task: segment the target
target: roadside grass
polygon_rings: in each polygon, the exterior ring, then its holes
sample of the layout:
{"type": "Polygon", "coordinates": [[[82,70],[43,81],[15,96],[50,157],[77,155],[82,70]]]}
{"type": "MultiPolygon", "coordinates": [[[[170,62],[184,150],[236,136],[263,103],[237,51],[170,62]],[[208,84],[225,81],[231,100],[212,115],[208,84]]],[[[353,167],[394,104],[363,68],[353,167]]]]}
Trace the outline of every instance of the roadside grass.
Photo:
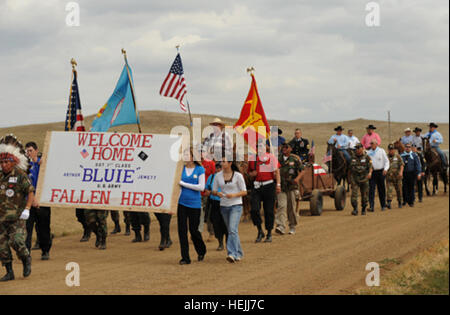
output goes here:
{"type": "Polygon", "coordinates": [[[379,262],[381,271],[380,286],[357,290],[356,294],[367,295],[449,295],[449,239],[438,242],[430,248],[422,252],[410,260],[401,265],[398,259],[387,258],[379,262]],[[393,270],[392,270],[395,265],[400,265],[393,270]]]}

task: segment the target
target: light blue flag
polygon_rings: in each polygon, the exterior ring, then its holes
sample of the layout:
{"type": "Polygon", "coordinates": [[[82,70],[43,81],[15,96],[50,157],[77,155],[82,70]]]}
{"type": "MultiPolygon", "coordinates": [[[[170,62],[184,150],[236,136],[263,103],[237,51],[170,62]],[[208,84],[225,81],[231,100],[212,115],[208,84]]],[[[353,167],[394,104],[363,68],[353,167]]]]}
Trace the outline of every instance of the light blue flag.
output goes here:
{"type": "MultiPolygon", "coordinates": [[[[111,127],[129,124],[137,124],[140,122],[135,107],[133,100],[130,84],[127,73],[127,65],[125,65],[118,82],[113,93],[104,106],[100,110],[92,124],[90,132],[106,132],[111,127]]],[[[128,65],[131,79],[133,81],[131,69],[128,65]]]]}

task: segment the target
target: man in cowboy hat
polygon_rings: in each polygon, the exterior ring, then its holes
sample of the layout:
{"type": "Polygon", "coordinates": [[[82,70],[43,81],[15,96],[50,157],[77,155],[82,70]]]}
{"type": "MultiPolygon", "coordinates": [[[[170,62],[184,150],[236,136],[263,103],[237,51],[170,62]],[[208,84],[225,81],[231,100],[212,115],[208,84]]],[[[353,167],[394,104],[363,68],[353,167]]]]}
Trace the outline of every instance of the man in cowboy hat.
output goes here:
{"type": "Polygon", "coordinates": [[[428,138],[431,146],[432,148],[436,149],[436,150],[440,156],[442,163],[443,167],[447,169],[447,161],[446,157],[444,153],[440,148],[440,144],[442,144],[444,140],[442,134],[437,131],[438,125],[433,122],[432,121],[429,125],[429,131],[425,136],[425,138],[428,138]]]}
{"type": "Polygon", "coordinates": [[[418,150],[422,151],[423,149],[423,136],[421,135],[422,129],[418,127],[414,127],[416,128],[412,131],[414,132],[412,143],[413,147],[414,147],[418,150]]]}
{"type": "Polygon", "coordinates": [[[25,155],[22,144],[12,135],[8,135],[0,140],[0,259],[3,266],[5,266],[7,273],[0,281],[9,281],[15,279],[12,264],[13,259],[10,248],[11,247],[16,251],[18,258],[23,262],[23,276],[28,277],[31,273],[31,257],[26,245],[26,240],[25,221],[30,217],[30,211],[34,198],[34,188],[29,178],[26,173],[28,166],[28,161],[25,155]]]}
{"type": "Polygon", "coordinates": [[[213,128],[213,132],[205,139],[202,145],[202,152],[206,152],[213,155],[213,159],[217,161],[222,161],[222,155],[226,152],[232,152],[233,148],[233,143],[232,139],[229,134],[226,133],[225,128],[225,123],[219,118],[215,118],[209,125],[213,128]]]}
{"type": "Polygon", "coordinates": [[[405,135],[401,137],[400,141],[405,145],[409,143],[412,144],[413,140],[412,130],[410,128],[406,128],[404,131],[405,135]]]}
{"type": "Polygon", "coordinates": [[[343,153],[345,158],[349,164],[351,161],[351,157],[348,151],[347,150],[349,147],[349,138],[345,135],[343,133],[344,128],[341,126],[337,126],[337,127],[333,129],[336,131],[336,134],[331,136],[331,137],[328,142],[328,144],[334,144],[337,149],[343,153]]]}
{"type": "Polygon", "coordinates": [[[376,128],[374,125],[370,124],[366,127],[367,132],[363,137],[361,140],[361,142],[366,150],[369,150],[371,147],[371,141],[374,139],[376,139],[379,147],[381,144],[381,139],[379,135],[374,131],[376,128]]]}

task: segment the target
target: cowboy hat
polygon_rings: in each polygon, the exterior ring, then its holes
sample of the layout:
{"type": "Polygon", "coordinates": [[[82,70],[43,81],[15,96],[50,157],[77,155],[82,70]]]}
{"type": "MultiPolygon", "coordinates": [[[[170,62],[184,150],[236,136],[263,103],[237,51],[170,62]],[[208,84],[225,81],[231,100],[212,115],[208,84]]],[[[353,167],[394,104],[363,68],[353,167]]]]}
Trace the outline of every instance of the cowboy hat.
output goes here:
{"type": "Polygon", "coordinates": [[[370,129],[374,130],[377,129],[374,125],[370,124],[366,127],[366,129],[370,129]]]}
{"type": "Polygon", "coordinates": [[[437,126],[434,122],[432,122],[429,124],[429,128],[430,127],[438,128],[438,124],[437,126]]]}
{"type": "Polygon", "coordinates": [[[345,129],[343,127],[339,125],[340,126],[338,126],[335,128],[333,129],[336,131],[341,131],[345,129]]]}
{"type": "Polygon", "coordinates": [[[412,131],[411,128],[409,128],[409,127],[405,129],[404,132],[411,132],[412,131]]]}
{"type": "Polygon", "coordinates": [[[210,121],[209,125],[220,125],[225,126],[225,124],[220,118],[216,118],[211,122],[210,121]]]}
{"type": "Polygon", "coordinates": [[[417,132],[422,132],[422,129],[418,127],[414,127],[416,128],[412,131],[417,132]]]}

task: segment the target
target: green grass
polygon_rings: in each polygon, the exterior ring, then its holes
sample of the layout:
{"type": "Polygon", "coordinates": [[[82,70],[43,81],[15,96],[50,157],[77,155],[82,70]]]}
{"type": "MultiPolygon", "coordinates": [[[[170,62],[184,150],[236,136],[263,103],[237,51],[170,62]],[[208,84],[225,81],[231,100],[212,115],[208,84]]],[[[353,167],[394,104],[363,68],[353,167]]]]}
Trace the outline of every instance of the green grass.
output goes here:
{"type": "Polygon", "coordinates": [[[380,286],[376,287],[366,288],[356,291],[356,294],[371,295],[449,295],[449,240],[443,240],[409,260],[403,263],[398,259],[392,258],[387,258],[379,262],[381,271],[380,286]]]}

